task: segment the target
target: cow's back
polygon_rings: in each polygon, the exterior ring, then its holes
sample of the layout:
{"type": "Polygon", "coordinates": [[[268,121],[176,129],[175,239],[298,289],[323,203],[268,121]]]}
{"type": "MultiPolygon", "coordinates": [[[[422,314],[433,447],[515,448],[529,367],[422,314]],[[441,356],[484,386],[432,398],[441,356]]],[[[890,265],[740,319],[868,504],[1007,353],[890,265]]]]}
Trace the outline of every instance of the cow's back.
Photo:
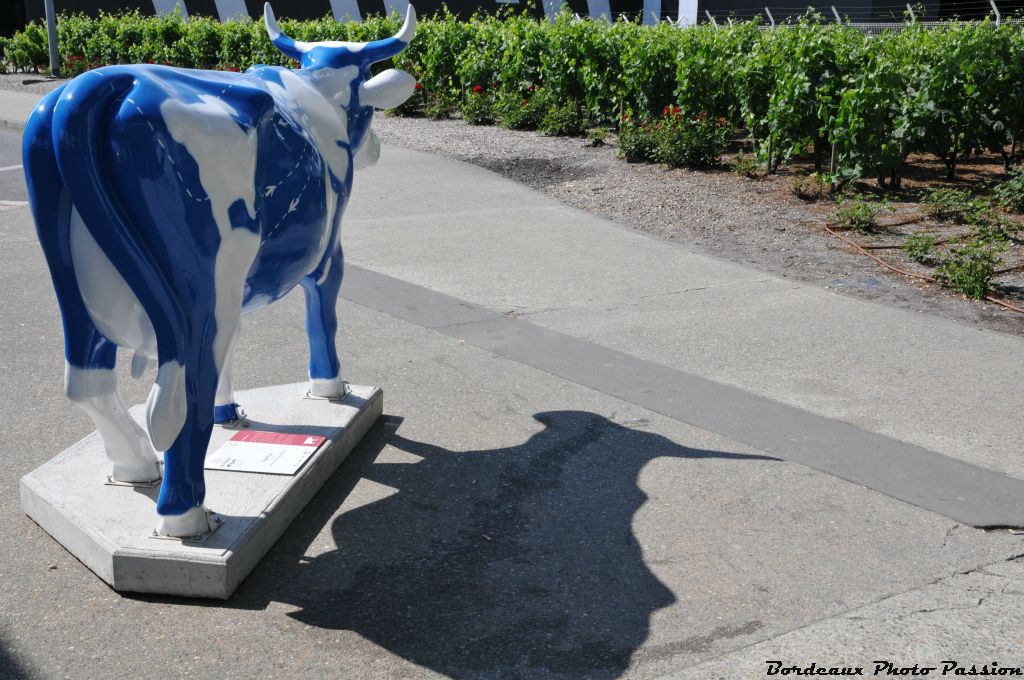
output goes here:
{"type": "Polygon", "coordinates": [[[248,276],[244,304],[251,310],[283,296],[318,265],[331,234],[338,186],[333,185],[311,136],[288,110],[277,106],[261,80],[243,75],[188,71],[159,67],[140,67],[140,75],[110,120],[108,151],[112,183],[151,249],[174,253],[176,258],[209,263],[227,229],[245,229],[260,235],[260,246],[248,276]]]}

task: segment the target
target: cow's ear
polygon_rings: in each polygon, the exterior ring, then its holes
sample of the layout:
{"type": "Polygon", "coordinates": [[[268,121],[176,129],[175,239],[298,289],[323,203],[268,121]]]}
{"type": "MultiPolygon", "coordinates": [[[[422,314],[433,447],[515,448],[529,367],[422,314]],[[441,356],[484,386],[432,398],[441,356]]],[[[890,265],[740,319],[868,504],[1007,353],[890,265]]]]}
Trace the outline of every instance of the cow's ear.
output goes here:
{"type": "Polygon", "coordinates": [[[412,94],[415,88],[416,80],[410,74],[394,69],[387,69],[374,77],[362,83],[359,87],[359,103],[363,106],[370,106],[381,109],[388,109],[396,107],[405,102],[412,94]]]}

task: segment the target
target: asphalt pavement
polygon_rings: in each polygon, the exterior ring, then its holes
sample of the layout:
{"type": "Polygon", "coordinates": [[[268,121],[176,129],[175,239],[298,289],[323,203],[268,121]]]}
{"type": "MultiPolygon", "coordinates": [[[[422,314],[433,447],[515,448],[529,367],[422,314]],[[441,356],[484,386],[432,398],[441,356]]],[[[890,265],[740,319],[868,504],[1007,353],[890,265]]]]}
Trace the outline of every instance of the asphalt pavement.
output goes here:
{"type": "MultiPolygon", "coordinates": [[[[791,665],[861,665],[870,676],[874,660],[937,666],[944,660],[1023,666],[1024,539],[1007,530],[977,527],[1024,524],[1020,503],[1024,340],[836,295],[649,238],[565,207],[477,167],[386,146],[379,166],[360,174],[343,229],[347,261],[338,344],[349,381],[384,387],[386,415],[227,603],[124,596],[114,593],[19,511],[17,479],[92,430],[92,423],[63,396],[60,320],[17,168],[0,175],[0,282],[4,313],[0,348],[2,456],[0,509],[7,515],[0,547],[0,670],[3,677],[388,678],[763,678],[769,658],[791,665]],[[999,522],[962,514],[979,507],[999,522]]],[[[245,319],[237,369],[239,388],[302,380],[306,365],[302,297],[295,294],[245,319]]],[[[20,164],[20,140],[0,130],[0,169],[20,164]]],[[[144,401],[153,376],[122,381],[126,403],[144,401]]]]}
{"type": "Polygon", "coordinates": [[[20,134],[0,129],[0,201],[11,202],[22,202],[27,201],[27,192],[22,171],[21,144],[20,134]]]}

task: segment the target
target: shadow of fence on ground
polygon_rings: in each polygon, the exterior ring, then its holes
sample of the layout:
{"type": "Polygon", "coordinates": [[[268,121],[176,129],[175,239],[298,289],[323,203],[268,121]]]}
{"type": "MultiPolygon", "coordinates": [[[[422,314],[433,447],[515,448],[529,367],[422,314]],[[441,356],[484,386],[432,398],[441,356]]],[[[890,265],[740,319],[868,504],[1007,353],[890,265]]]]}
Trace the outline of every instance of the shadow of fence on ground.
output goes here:
{"type": "Polygon", "coordinates": [[[232,599],[229,606],[261,609],[273,600],[301,608],[290,616],[313,627],[351,630],[413,663],[456,678],[565,676],[610,679],[622,674],[648,634],[650,616],[676,599],[648,568],[632,531],[632,517],[647,498],[636,483],[641,468],[656,457],[778,460],[762,456],[692,449],[655,434],[627,427],[590,412],[562,411],[534,415],[546,428],[518,446],[482,451],[452,451],[397,435],[400,418],[386,418],[370,432],[350,459],[232,599]],[[336,548],[310,559],[303,554],[360,478],[382,484],[380,498],[339,515],[331,527],[336,548]],[[386,444],[423,459],[406,463],[375,463],[386,444]]]}

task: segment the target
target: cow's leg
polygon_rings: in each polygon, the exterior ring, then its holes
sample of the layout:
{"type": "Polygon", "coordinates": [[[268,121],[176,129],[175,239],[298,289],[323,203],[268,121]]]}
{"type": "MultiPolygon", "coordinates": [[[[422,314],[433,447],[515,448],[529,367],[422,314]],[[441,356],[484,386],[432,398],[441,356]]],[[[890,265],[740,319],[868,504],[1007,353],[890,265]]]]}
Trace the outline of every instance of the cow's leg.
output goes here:
{"type": "Polygon", "coordinates": [[[76,366],[70,361],[66,364],[65,387],[67,395],[91,417],[99,432],[108,458],[112,463],[112,478],[118,481],[132,483],[153,481],[160,478],[158,460],[143,429],[128,413],[118,393],[116,369],[99,366],[95,362],[99,354],[109,354],[109,360],[112,364],[117,348],[103,338],[96,343],[90,353],[93,357],[92,365],[84,368],[76,366]]]}
{"type": "Polygon", "coordinates": [[[208,513],[203,503],[205,498],[204,461],[213,426],[213,409],[216,386],[216,374],[209,366],[205,376],[200,368],[186,365],[185,370],[186,389],[190,395],[185,423],[171,447],[164,454],[164,478],[157,504],[157,511],[160,517],[158,532],[162,535],[182,537],[202,534],[210,530],[208,513]]]}
{"type": "MultiPolygon", "coordinates": [[[[159,479],[160,474],[156,455],[144,430],[128,413],[119,395],[117,374],[114,368],[118,343],[136,342],[141,339],[118,335],[126,328],[148,326],[148,319],[133,318],[131,310],[138,310],[138,305],[106,257],[91,237],[77,212],[72,208],[69,218],[68,245],[74,272],[73,281],[59,281],[55,287],[63,310],[75,312],[65,324],[67,355],[65,389],[68,396],[92,418],[101,436],[107,456],[113,465],[112,478],[124,482],[145,482],[159,479]],[[104,329],[109,337],[98,330],[96,319],[105,319],[104,329]],[[112,313],[111,308],[118,308],[121,313],[112,313]],[[98,285],[103,290],[99,293],[95,292],[98,285]]],[[[133,373],[140,372],[145,363],[137,357],[133,364],[133,373]]]]}
{"type": "Polygon", "coordinates": [[[301,281],[305,293],[307,305],[307,331],[310,349],[309,375],[310,379],[310,392],[313,396],[336,398],[345,396],[345,385],[340,374],[340,367],[335,344],[337,325],[336,305],[342,279],[343,269],[342,251],[339,246],[321,268],[301,281]]]}
{"type": "Polygon", "coordinates": [[[214,423],[229,425],[235,423],[241,419],[241,412],[239,404],[234,400],[233,377],[233,364],[235,351],[239,340],[241,324],[239,322],[236,327],[228,347],[221,369],[216,393],[214,411],[214,423]]]}
{"type": "MultiPolygon", "coordinates": [[[[182,537],[201,534],[210,530],[208,513],[204,505],[205,493],[204,462],[213,427],[214,407],[218,376],[210,338],[201,336],[188,338],[184,375],[185,389],[188,396],[185,422],[170,448],[164,452],[164,477],[157,503],[157,509],[160,519],[157,531],[162,535],[182,537]]],[[[199,326],[211,326],[200,322],[199,326]]]]}
{"type": "MultiPolygon", "coordinates": [[[[143,429],[129,416],[118,393],[115,368],[117,347],[97,329],[84,301],[71,254],[72,206],[49,147],[49,127],[31,147],[26,159],[26,173],[33,195],[32,205],[40,243],[47,258],[63,320],[66,358],[65,389],[67,396],[90,416],[101,436],[107,457],[113,463],[112,478],[123,482],[146,482],[160,478],[157,458],[143,429]]],[[[36,119],[35,128],[42,123],[36,119]]]]}
{"type": "Polygon", "coordinates": [[[237,290],[218,289],[216,307],[196,305],[194,319],[209,318],[215,322],[196,323],[194,328],[201,329],[187,339],[187,359],[185,367],[185,389],[189,396],[185,423],[177,438],[164,455],[164,478],[157,504],[160,521],[157,532],[163,535],[185,537],[204,533],[210,529],[209,514],[203,504],[205,498],[204,463],[213,427],[219,385],[230,384],[230,377],[222,381],[222,375],[230,372],[229,363],[231,351],[238,338],[244,268],[239,274],[237,290]]]}

